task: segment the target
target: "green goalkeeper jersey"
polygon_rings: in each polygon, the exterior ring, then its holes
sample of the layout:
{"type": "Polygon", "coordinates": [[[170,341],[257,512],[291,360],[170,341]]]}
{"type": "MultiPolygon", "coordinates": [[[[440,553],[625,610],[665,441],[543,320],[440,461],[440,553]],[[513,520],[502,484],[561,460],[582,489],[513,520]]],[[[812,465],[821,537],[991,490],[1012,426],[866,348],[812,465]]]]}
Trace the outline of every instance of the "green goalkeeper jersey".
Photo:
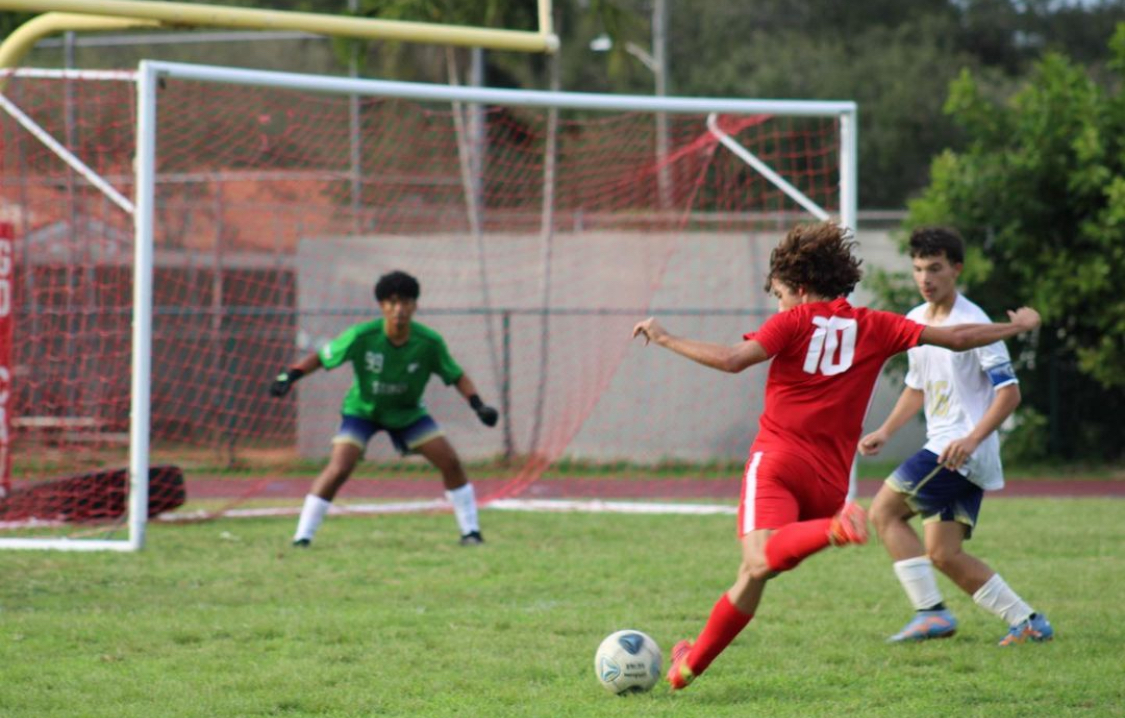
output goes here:
{"type": "Polygon", "coordinates": [[[342,404],[342,413],[373,421],[387,428],[400,429],[414,423],[427,413],[422,401],[423,392],[431,374],[437,374],[448,385],[459,380],[464,372],[451,356],[441,335],[426,326],[411,321],[409,339],[401,346],[392,345],[384,331],[384,319],[379,319],[350,327],[320,350],[319,357],[323,366],[329,370],[350,361],[356,377],[342,404]]]}

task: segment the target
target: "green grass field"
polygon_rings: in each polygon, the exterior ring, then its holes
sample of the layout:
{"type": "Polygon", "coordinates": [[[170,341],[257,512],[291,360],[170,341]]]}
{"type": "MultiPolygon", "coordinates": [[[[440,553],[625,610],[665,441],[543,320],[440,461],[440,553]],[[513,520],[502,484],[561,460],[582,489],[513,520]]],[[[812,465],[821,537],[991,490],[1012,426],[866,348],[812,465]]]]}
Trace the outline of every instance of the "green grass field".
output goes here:
{"type": "Polygon", "coordinates": [[[461,549],[450,515],[421,515],[330,518],[310,551],[289,548],[292,519],[238,520],[150,527],[148,548],[138,555],[0,551],[0,717],[195,716],[933,716],[1125,715],[1121,597],[1125,590],[1125,504],[1113,499],[999,499],[986,502],[980,531],[969,547],[992,563],[1019,593],[1050,615],[1059,637],[1051,644],[999,649],[994,645],[1006,628],[942,579],[948,602],[963,622],[958,637],[930,644],[888,647],[882,640],[909,617],[909,608],[879,545],[823,552],[771,584],[758,616],[703,678],[679,695],[662,684],[649,694],[618,698],[603,691],[593,675],[593,651],[604,636],[620,627],[644,629],[668,651],[675,640],[698,633],[713,603],[732,580],[737,558],[733,517],[633,516],[483,512],[486,546],[461,549]]]}

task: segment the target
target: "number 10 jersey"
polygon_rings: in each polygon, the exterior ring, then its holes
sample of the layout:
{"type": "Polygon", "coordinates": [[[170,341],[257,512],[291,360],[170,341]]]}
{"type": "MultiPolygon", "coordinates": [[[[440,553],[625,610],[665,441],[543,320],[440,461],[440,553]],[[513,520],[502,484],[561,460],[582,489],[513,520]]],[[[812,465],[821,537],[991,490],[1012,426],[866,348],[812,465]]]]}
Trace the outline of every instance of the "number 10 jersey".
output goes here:
{"type": "Polygon", "coordinates": [[[831,301],[803,304],[770,317],[759,330],[743,337],[760,343],[772,359],[766,384],[765,404],[751,452],[767,450],[795,454],[810,464],[824,480],[846,487],[866,412],[882,367],[888,358],[916,346],[925,327],[900,315],[850,305],[843,297],[831,301]]]}

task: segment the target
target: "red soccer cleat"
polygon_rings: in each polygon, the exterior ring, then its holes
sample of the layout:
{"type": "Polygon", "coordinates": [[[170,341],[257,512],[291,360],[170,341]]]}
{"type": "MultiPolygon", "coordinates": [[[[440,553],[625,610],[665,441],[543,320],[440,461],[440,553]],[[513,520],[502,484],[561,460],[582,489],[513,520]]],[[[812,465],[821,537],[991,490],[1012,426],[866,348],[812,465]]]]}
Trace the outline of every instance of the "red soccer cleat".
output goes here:
{"type": "Polygon", "coordinates": [[[839,546],[850,544],[866,544],[868,537],[866,514],[861,506],[853,502],[847,502],[837,515],[833,517],[828,530],[828,536],[832,545],[839,546]]]}
{"type": "Polygon", "coordinates": [[[667,679],[673,691],[685,689],[696,677],[686,662],[692,647],[692,642],[686,639],[678,642],[673,646],[671,656],[671,665],[667,674],[667,679]]]}

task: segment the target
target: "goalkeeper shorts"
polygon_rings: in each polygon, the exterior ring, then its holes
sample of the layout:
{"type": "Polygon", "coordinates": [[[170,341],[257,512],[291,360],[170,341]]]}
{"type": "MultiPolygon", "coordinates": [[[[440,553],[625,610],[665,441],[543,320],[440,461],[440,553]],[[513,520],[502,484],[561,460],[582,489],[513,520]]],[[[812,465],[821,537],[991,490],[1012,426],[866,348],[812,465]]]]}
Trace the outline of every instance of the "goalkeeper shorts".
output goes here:
{"type": "Polygon", "coordinates": [[[387,432],[396,450],[402,455],[407,455],[423,444],[435,438],[443,435],[443,431],[433,418],[428,415],[403,428],[393,429],[360,417],[344,414],[338,431],[332,443],[350,443],[364,449],[375,434],[381,431],[387,432]]]}

